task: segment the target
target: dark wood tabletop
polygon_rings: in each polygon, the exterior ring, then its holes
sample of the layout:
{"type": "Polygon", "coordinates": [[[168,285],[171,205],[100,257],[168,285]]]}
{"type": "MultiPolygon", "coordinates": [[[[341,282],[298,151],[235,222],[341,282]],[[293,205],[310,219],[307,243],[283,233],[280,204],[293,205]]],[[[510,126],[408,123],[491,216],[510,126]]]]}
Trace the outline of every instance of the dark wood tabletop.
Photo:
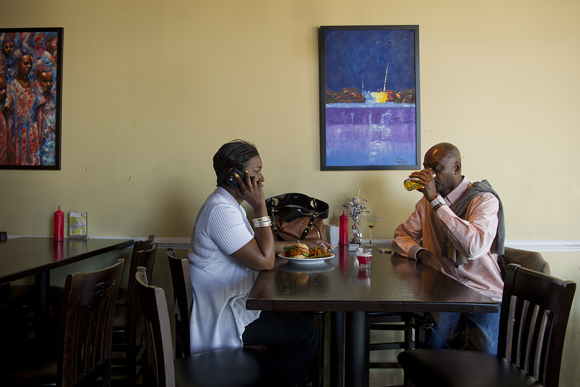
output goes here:
{"type": "Polygon", "coordinates": [[[320,264],[312,265],[297,264],[278,257],[273,271],[264,271],[260,273],[246,303],[248,309],[269,310],[326,311],[347,311],[426,312],[438,311],[451,312],[496,312],[500,309],[497,303],[447,276],[419,262],[396,255],[381,254],[375,249],[371,264],[371,271],[358,270],[354,253],[343,250],[335,252],[336,256],[320,264]]]}
{"type": "Polygon", "coordinates": [[[61,242],[56,242],[50,237],[25,237],[11,239],[0,243],[0,283],[4,283],[49,271],[62,266],[111,251],[128,247],[133,244],[133,240],[121,239],[66,239],[61,242]]]}
{"type": "Polygon", "coordinates": [[[382,254],[374,249],[370,270],[359,270],[354,253],[346,246],[335,249],[336,256],[316,265],[297,264],[282,258],[277,258],[274,270],[260,272],[246,302],[247,309],[274,311],[331,311],[331,340],[330,383],[332,387],[362,385],[364,377],[364,340],[365,312],[470,312],[493,313],[499,311],[499,304],[436,270],[419,262],[398,255],[382,254]]]}
{"type": "Polygon", "coordinates": [[[35,291],[36,295],[35,318],[37,329],[42,329],[43,323],[48,315],[48,296],[50,284],[50,274],[51,270],[112,251],[123,249],[132,245],[134,240],[118,239],[66,239],[60,242],[55,242],[52,237],[25,237],[9,239],[0,243],[0,284],[6,283],[33,275],[35,276],[35,291]]]}

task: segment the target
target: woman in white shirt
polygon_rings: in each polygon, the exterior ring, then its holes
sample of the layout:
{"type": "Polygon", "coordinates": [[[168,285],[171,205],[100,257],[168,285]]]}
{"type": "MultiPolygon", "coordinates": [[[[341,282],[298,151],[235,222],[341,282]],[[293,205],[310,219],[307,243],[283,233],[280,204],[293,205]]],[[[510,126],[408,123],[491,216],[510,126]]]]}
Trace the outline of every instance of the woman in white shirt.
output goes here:
{"type": "Polygon", "coordinates": [[[284,242],[275,242],[268,216],[263,189],[262,161],[255,146],[245,141],[236,140],[223,145],[214,156],[213,163],[217,178],[217,188],[208,198],[200,210],[194,225],[189,253],[190,268],[194,298],[194,302],[190,324],[192,353],[224,348],[241,347],[244,343],[265,344],[278,349],[276,355],[280,369],[295,381],[298,386],[303,385],[318,343],[318,331],[312,322],[297,312],[271,312],[247,310],[245,304],[248,295],[260,270],[270,270],[274,267],[275,253],[283,248],[284,242]],[[252,228],[241,205],[245,200],[254,210],[254,228],[252,228]],[[234,177],[241,189],[236,188],[227,182],[229,174],[235,170],[244,171],[244,176],[238,174],[234,177]]]}

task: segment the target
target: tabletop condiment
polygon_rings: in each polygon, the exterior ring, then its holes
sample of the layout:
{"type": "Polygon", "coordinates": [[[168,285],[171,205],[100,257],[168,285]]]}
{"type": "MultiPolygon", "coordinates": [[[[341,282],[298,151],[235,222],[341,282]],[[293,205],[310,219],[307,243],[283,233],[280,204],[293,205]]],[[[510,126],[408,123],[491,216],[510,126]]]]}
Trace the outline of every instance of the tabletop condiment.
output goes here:
{"type": "Polygon", "coordinates": [[[58,210],[54,214],[54,241],[63,241],[64,233],[64,212],[61,211],[60,206],[58,206],[58,210]]]}
{"type": "Polygon", "coordinates": [[[339,227],[339,245],[347,245],[349,244],[348,231],[348,225],[349,219],[348,215],[345,214],[345,210],[343,210],[343,214],[338,218],[340,218],[339,227]]]}

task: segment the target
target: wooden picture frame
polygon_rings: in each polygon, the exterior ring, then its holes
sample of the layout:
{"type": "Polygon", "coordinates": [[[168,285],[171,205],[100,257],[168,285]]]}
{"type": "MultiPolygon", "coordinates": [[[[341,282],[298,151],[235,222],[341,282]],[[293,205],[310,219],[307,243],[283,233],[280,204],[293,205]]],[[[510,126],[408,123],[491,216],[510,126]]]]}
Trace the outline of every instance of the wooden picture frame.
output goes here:
{"type": "Polygon", "coordinates": [[[321,170],[387,170],[420,169],[419,39],[419,27],[415,25],[402,26],[321,26],[319,31],[320,109],[320,136],[321,170]]]}
{"type": "Polygon", "coordinates": [[[12,28],[10,29],[0,29],[0,112],[0,169],[61,170],[62,84],[63,28],[12,28]]]}

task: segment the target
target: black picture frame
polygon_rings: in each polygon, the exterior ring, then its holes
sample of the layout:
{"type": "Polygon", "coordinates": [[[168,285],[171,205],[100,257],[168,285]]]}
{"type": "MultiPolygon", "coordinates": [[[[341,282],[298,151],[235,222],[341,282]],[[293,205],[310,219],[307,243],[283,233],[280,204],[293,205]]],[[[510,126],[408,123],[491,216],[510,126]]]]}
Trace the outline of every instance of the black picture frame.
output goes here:
{"type": "Polygon", "coordinates": [[[419,25],[390,25],[386,26],[320,26],[319,31],[320,117],[320,144],[321,170],[391,170],[420,169],[420,104],[419,81],[419,25]]]}
{"type": "Polygon", "coordinates": [[[64,28],[18,28],[0,29],[0,112],[0,169],[33,170],[61,170],[63,50],[64,28]],[[1,93],[2,89],[2,75],[6,82],[5,93],[1,93]]]}

